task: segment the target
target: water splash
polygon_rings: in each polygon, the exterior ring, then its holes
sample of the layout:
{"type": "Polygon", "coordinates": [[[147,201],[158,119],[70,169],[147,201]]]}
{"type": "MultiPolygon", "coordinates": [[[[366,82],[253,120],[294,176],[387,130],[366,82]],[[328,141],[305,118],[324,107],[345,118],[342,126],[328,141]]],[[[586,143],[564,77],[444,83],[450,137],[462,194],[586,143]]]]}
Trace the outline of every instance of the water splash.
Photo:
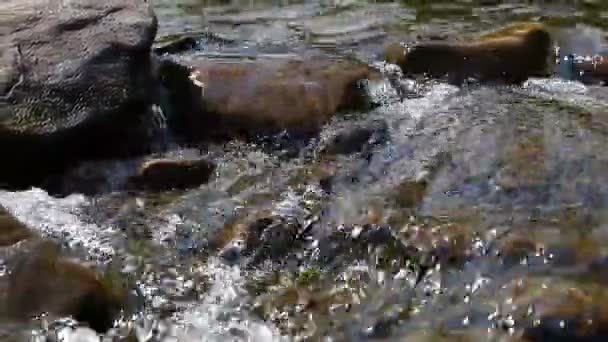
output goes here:
{"type": "Polygon", "coordinates": [[[118,233],[113,227],[100,227],[94,224],[82,222],[79,217],[79,211],[81,207],[91,201],[82,195],[72,195],[60,199],[49,196],[46,192],[40,189],[35,188],[30,190],[21,192],[14,192],[0,191],[0,203],[4,206],[20,220],[29,226],[39,231],[42,235],[59,240],[65,243],[72,249],[84,249],[95,259],[101,262],[110,260],[115,253],[114,244],[118,233]]]}
{"type": "MultiPolygon", "coordinates": [[[[178,314],[174,321],[173,332],[167,335],[182,341],[224,341],[228,339],[235,341],[285,341],[269,324],[257,320],[248,313],[248,295],[242,286],[244,282],[242,271],[238,268],[225,265],[220,259],[212,258],[205,267],[197,270],[209,276],[212,286],[201,301],[190,306],[185,312],[178,314]]],[[[149,332],[140,331],[140,336],[147,336],[149,332]]],[[[153,325],[148,324],[150,330],[153,325]]]]}

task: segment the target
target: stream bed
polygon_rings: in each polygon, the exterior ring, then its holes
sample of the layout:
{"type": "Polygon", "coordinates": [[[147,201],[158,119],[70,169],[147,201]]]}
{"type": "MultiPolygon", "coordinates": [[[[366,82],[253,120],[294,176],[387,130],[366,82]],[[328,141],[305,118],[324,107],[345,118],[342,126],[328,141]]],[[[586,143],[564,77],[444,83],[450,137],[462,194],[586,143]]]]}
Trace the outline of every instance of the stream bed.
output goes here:
{"type": "MultiPolygon", "coordinates": [[[[39,188],[16,192],[0,191],[0,203],[22,221],[59,242],[79,258],[101,266],[113,264],[138,286],[131,307],[104,337],[104,341],[573,341],[599,341],[608,336],[608,272],[608,171],[608,88],[553,77],[529,79],[523,86],[475,86],[459,88],[440,82],[429,82],[417,90],[418,96],[402,100],[386,82],[370,83],[368,92],[380,105],[366,112],[343,112],[324,127],[320,136],[288,159],[283,150],[235,141],[193,149],[173,145],[159,157],[206,158],[217,163],[211,182],[195,189],[148,194],[116,190],[133,171],[133,160],[113,160],[82,165],[65,176],[64,186],[95,181],[97,194],[54,197],[39,188]],[[357,127],[374,127],[383,138],[377,143],[350,154],[326,156],[323,152],[324,140],[357,127]]],[[[197,37],[195,46],[172,57],[184,61],[219,58],[266,58],[293,55],[347,56],[377,64],[383,47],[395,41],[411,42],[421,37],[460,40],[520,20],[543,20],[563,27],[560,48],[591,55],[606,48],[608,8],[592,1],[505,1],[479,5],[474,1],[431,2],[338,0],[276,1],[154,0],[159,23],[158,46],[185,36],[197,37]]],[[[0,335],[6,340],[50,341],[72,323],[65,321],[48,322],[44,317],[22,326],[0,324],[0,335]]]]}

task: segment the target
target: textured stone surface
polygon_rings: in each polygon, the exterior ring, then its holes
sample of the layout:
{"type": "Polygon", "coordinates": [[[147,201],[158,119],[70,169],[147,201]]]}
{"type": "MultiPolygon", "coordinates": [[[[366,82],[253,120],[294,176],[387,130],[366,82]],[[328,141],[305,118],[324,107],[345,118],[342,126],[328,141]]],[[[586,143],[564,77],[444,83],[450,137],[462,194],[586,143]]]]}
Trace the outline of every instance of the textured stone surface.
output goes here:
{"type": "Polygon", "coordinates": [[[114,0],[106,1],[82,0],[9,0],[0,3],[0,117],[0,155],[3,159],[3,169],[0,173],[0,182],[9,183],[31,181],[43,170],[47,173],[71,161],[94,156],[125,152],[119,150],[126,137],[134,135],[133,126],[149,107],[152,91],[150,50],[157,28],[156,18],[144,0],[114,0]]]}

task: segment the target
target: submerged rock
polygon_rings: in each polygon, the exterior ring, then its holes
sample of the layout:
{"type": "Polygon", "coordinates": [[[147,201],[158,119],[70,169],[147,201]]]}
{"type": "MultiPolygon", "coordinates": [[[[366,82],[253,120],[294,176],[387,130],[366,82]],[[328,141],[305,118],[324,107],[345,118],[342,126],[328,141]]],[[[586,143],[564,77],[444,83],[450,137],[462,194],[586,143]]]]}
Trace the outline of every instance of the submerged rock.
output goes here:
{"type": "Polygon", "coordinates": [[[327,121],[340,110],[360,109],[369,104],[366,91],[360,86],[360,81],[379,77],[380,74],[367,65],[348,61],[326,60],[273,60],[233,63],[208,61],[190,68],[182,67],[170,61],[163,61],[161,67],[164,85],[169,94],[170,125],[179,132],[193,140],[216,139],[249,138],[273,134],[285,130],[293,134],[309,135],[316,134],[327,121]]]}
{"type": "Polygon", "coordinates": [[[32,231],[25,225],[19,221],[9,212],[2,206],[0,204],[0,248],[10,246],[34,236],[36,234],[32,231]]]}
{"type": "Polygon", "coordinates": [[[369,154],[374,146],[385,143],[390,139],[388,129],[386,122],[382,120],[378,120],[354,127],[347,127],[339,131],[325,142],[322,145],[320,149],[324,155],[345,155],[360,152],[364,154],[369,154]]]}
{"type": "Polygon", "coordinates": [[[388,46],[385,50],[385,57],[388,62],[399,65],[406,76],[415,76],[424,75],[431,78],[447,78],[451,83],[460,84],[468,79],[472,78],[484,83],[498,82],[513,83],[522,83],[532,76],[545,76],[548,72],[548,63],[551,52],[551,37],[548,31],[543,25],[534,23],[526,23],[509,26],[489,35],[484,36],[473,42],[425,42],[415,45],[408,51],[403,47],[396,44],[388,46]]]}
{"type": "Polygon", "coordinates": [[[425,178],[421,178],[419,179],[406,179],[397,185],[394,193],[394,197],[398,205],[404,208],[414,208],[418,206],[422,201],[427,193],[427,189],[429,185],[429,180],[425,178]]]}
{"type": "Polygon", "coordinates": [[[47,175],[60,170],[76,161],[93,157],[126,155],[142,150],[144,131],[136,129],[149,112],[155,89],[151,66],[150,51],[157,28],[156,18],[145,1],[135,0],[122,1],[114,0],[101,2],[81,0],[67,2],[59,0],[43,1],[8,0],[0,3],[0,11],[4,14],[0,19],[0,141],[3,166],[0,172],[0,183],[17,187],[34,185],[47,175]]]}
{"type": "Polygon", "coordinates": [[[316,244],[318,249],[314,262],[322,267],[343,267],[355,261],[369,259],[371,250],[376,250],[376,257],[377,266],[384,269],[401,268],[409,262],[425,268],[428,255],[423,255],[417,247],[404,244],[389,226],[383,225],[367,224],[362,226],[339,226],[328,234],[320,238],[316,244]]]}
{"type": "Polygon", "coordinates": [[[240,262],[241,257],[251,257],[247,262],[247,267],[254,267],[265,261],[280,262],[296,247],[298,235],[303,227],[292,219],[272,215],[264,216],[262,212],[258,214],[248,217],[242,222],[231,224],[226,224],[222,232],[212,240],[210,246],[215,249],[220,249],[219,255],[227,262],[232,264],[240,262]]]}
{"type": "Polygon", "coordinates": [[[110,328],[127,299],[127,291],[122,281],[107,277],[101,278],[91,269],[62,255],[57,244],[52,241],[44,239],[18,220],[9,212],[0,205],[0,256],[9,273],[0,277],[0,312],[4,318],[16,321],[26,320],[45,313],[57,318],[71,316],[80,322],[86,323],[98,332],[104,332],[110,328]]]}
{"type": "Polygon", "coordinates": [[[136,188],[157,191],[176,189],[185,189],[198,186],[207,182],[215,169],[215,165],[206,159],[187,160],[154,159],[148,161],[141,165],[136,175],[130,178],[130,184],[136,188]]]}
{"type": "Polygon", "coordinates": [[[45,313],[58,317],[72,316],[76,321],[87,323],[90,327],[99,332],[104,332],[113,326],[114,321],[126,300],[127,292],[116,291],[111,286],[104,284],[93,270],[79,263],[60,256],[58,245],[50,241],[38,240],[32,242],[28,247],[21,250],[13,257],[6,295],[6,309],[10,317],[14,319],[23,320],[45,313]]]}
{"type": "Polygon", "coordinates": [[[526,187],[531,187],[535,185],[540,184],[546,179],[548,173],[544,156],[546,152],[544,145],[544,140],[542,136],[532,136],[530,137],[523,137],[513,146],[507,146],[503,152],[499,161],[499,168],[496,175],[496,184],[506,191],[526,187]]]}
{"type": "Polygon", "coordinates": [[[573,69],[582,76],[579,77],[584,81],[588,83],[592,83],[599,82],[604,84],[604,85],[608,84],[608,56],[594,56],[582,61],[580,61],[573,63],[573,69]]]}

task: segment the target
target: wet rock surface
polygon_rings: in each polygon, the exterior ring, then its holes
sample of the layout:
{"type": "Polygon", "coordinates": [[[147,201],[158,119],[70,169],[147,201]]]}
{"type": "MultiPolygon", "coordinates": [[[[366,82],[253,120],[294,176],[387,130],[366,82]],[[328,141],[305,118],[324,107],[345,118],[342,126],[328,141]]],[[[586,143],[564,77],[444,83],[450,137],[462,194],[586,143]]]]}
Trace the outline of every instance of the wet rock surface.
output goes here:
{"type": "Polygon", "coordinates": [[[11,246],[23,240],[25,240],[35,235],[35,233],[22,223],[17,220],[11,213],[7,211],[4,207],[0,206],[0,229],[1,235],[0,242],[0,246],[4,247],[11,246]]]}
{"type": "Polygon", "coordinates": [[[548,76],[548,62],[551,56],[551,36],[547,29],[541,25],[532,23],[525,23],[504,28],[471,42],[425,42],[416,44],[406,50],[397,45],[391,45],[385,51],[387,61],[399,65],[405,75],[413,76],[421,75],[433,78],[447,78],[448,82],[459,85],[467,79],[471,78],[483,83],[495,82],[516,83],[522,83],[532,76],[548,76]]]}
{"type": "Polygon", "coordinates": [[[109,278],[104,283],[93,269],[65,256],[56,242],[45,239],[24,224],[19,221],[3,207],[0,228],[3,236],[1,249],[3,273],[0,277],[0,297],[3,317],[14,322],[25,322],[34,317],[45,314],[58,318],[70,316],[101,333],[111,328],[120,311],[126,304],[128,286],[119,284],[122,280],[115,278],[113,283],[109,278]]]}
{"type": "Polygon", "coordinates": [[[207,182],[211,176],[215,166],[206,159],[194,160],[153,159],[145,162],[139,168],[137,174],[131,177],[129,181],[130,185],[137,189],[159,191],[177,189],[185,189],[198,186],[207,182]]]}
{"type": "Polygon", "coordinates": [[[45,313],[58,317],[71,316],[81,322],[85,323],[98,332],[103,333],[113,326],[114,319],[117,318],[125,300],[119,296],[126,296],[126,292],[122,294],[115,294],[101,282],[94,271],[73,261],[59,257],[54,243],[49,241],[41,241],[29,250],[23,250],[20,255],[15,256],[16,260],[9,276],[6,297],[9,316],[24,320],[45,313]]]}
{"type": "Polygon", "coordinates": [[[145,131],[136,127],[143,117],[149,113],[154,84],[151,69],[150,51],[157,28],[156,18],[145,1],[113,1],[100,3],[88,1],[16,1],[3,2],[0,43],[2,47],[0,95],[0,142],[4,163],[0,176],[3,184],[22,186],[37,184],[47,175],[58,171],[76,161],[96,156],[123,156],[140,149],[145,131]]]}
{"type": "Polygon", "coordinates": [[[173,114],[180,123],[177,127],[185,135],[210,140],[263,136],[286,130],[296,135],[308,135],[317,133],[326,122],[339,111],[350,110],[360,110],[368,104],[367,95],[361,82],[372,77],[378,78],[379,74],[366,65],[354,62],[323,60],[269,60],[237,63],[208,61],[191,67],[168,66],[165,72],[168,78],[182,77],[180,79],[168,80],[170,96],[176,105],[176,113],[173,114]],[[181,69],[181,75],[171,74],[170,70],[181,69]],[[184,77],[184,70],[191,70],[187,81],[184,77]]]}

